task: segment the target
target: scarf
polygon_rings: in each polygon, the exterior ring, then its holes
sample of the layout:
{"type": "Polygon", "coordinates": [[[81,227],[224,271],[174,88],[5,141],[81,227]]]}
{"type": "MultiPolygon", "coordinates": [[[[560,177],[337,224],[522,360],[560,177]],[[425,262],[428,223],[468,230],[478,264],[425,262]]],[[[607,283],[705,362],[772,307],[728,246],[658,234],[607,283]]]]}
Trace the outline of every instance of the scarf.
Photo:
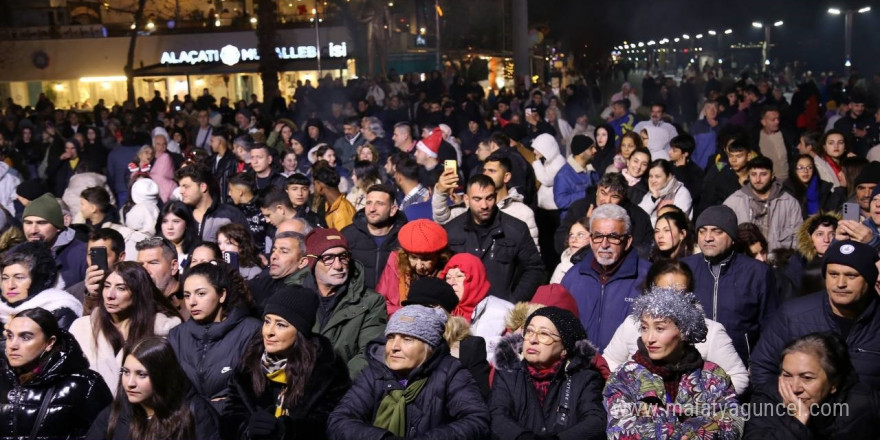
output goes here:
{"type": "Polygon", "coordinates": [[[818,175],[813,175],[807,188],[806,193],[806,215],[812,215],[819,211],[819,180],[818,175]]]}
{"type": "Polygon", "coordinates": [[[684,348],[684,354],[677,364],[669,364],[652,360],[648,354],[647,350],[641,339],[637,339],[638,350],[633,356],[634,361],[662,379],[667,396],[667,402],[671,403],[675,401],[679,390],[679,386],[682,376],[703,367],[703,360],[700,354],[692,344],[685,343],[684,348]]]}
{"type": "Polygon", "coordinates": [[[563,363],[563,359],[560,359],[548,368],[541,369],[528,365],[528,373],[537,396],[540,405],[543,406],[543,403],[548,393],[552,379],[559,371],[563,363]]]}
{"type": "Polygon", "coordinates": [[[638,184],[641,179],[641,177],[632,177],[629,173],[627,169],[624,169],[621,173],[624,177],[626,180],[629,187],[636,186],[634,185],[638,184]]]}
{"type": "Polygon", "coordinates": [[[270,358],[267,352],[264,352],[261,359],[263,369],[269,381],[281,384],[283,387],[278,396],[276,396],[275,407],[275,417],[277,418],[287,414],[287,411],[284,407],[283,402],[287,383],[285,370],[287,363],[287,359],[283,358],[278,360],[274,360],[270,358]]]}
{"type": "Polygon", "coordinates": [[[406,433],[406,405],[414,401],[418,396],[424,387],[427,381],[427,377],[409,383],[404,390],[392,390],[383,397],[379,405],[373,425],[379,428],[387,430],[397,437],[404,437],[406,433]]]}

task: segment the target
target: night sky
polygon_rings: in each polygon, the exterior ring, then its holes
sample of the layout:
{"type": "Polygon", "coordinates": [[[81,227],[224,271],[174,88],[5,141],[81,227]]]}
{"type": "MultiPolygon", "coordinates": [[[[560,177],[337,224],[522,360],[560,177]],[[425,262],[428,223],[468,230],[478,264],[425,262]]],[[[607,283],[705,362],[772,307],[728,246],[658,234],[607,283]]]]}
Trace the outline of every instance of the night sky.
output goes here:
{"type": "Polygon", "coordinates": [[[842,69],[844,46],[844,16],[831,16],[826,12],[829,7],[857,9],[864,6],[872,6],[873,10],[866,14],[856,14],[854,21],[853,44],[853,62],[865,75],[880,71],[880,32],[870,30],[880,28],[880,3],[875,0],[748,0],[723,1],[665,0],[661,1],[633,0],[600,1],[594,0],[558,0],[550,2],[531,0],[530,5],[530,22],[535,23],[548,23],[551,30],[550,37],[562,41],[566,47],[583,50],[584,44],[589,44],[588,52],[591,57],[607,54],[609,49],[625,40],[632,42],[658,40],[665,37],[671,39],[686,33],[691,36],[712,29],[720,32],[728,28],[733,29],[733,42],[758,42],[763,41],[763,31],[752,27],[751,22],[784,20],[784,26],[773,29],[771,40],[783,61],[804,60],[814,70],[842,69]]]}

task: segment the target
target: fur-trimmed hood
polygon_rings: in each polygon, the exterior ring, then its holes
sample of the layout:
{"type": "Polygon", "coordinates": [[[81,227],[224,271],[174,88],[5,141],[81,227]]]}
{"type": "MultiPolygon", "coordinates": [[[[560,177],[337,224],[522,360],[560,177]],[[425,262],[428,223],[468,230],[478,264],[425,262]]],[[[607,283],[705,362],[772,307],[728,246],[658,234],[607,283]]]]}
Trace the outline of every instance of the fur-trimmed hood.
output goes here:
{"type": "MultiPolygon", "coordinates": [[[[512,333],[501,338],[501,340],[497,343],[495,351],[495,367],[500,370],[511,371],[524,368],[522,353],[524,339],[522,334],[512,333]]],[[[597,348],[586,338],[576,342],[574,355],[570,353],[566,359],[565,372],[572,372],[585,366],[589,367],[598,352],[597,348]]]]}
{"type": "Polygon", "coordinates": [[[14,305],[9,304],[4,301],[0,301],[0,321],[7,323],[11,316],[28,309],[40,307],[50,312],[65,308],[69,309],[75,313],[77,317],[82,315],[83,308],[81,303],[69,293],[63,290],[52,288],[48,288],[14,305]]]}
{"type": "Polygon", "coordinates": [[[826,212],[820,211],[807,218],[797,229],[795,234],[797,250],[808,262],[810,262],[818,257],[818,253],[812,241],[811,235],[809,230],[814,223],[818,221],[821,216],[830,216],[839,220],[842,218],[839,213],[831,211],[826,212]]]}

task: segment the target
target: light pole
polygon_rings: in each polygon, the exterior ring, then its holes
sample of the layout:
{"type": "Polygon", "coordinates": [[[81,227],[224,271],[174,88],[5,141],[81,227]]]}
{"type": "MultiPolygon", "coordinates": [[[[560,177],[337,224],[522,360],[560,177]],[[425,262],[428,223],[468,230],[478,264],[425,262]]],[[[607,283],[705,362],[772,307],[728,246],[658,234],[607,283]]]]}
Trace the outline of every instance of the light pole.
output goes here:
{"type": "MultiPolygon", "coordinates": [[[[854,13],[858,13],[863,14],[871,11],[870,5],[859,9],[850,9],[843,11],[845,14],[845,60],[844,64],[846,73],[846,76],[849,76],[851,69],[852,30],[854,13]]],[[[827,12],[832,15],[840,15],[842,11],[837,8],[829,8],[827,12]]]]}
{"type": "Polygon", "coordinates": [[[315,25],[316,50],[317,70],[317,77],[316,82],[321,79],[322,75],[321,60],[321,47],[319,29],[319,22],[322,21],[319,17],[317,10],[318,2],[316,0],[315,4],[315,8],[311,9],[314,16],[313,20],[315,25]]]}
{"type": "Polygon", "coordinates": [[[783,25],[783,20],[779,20],[771,24],[766,24],[766,25],[756,21],[752,22],[752,26],[756,28],[764,28],[765,37],[762,49],[762,71],[766,71],[770,63],[769,54],[771,31],[771,27],[778,27],[783,25]]]}

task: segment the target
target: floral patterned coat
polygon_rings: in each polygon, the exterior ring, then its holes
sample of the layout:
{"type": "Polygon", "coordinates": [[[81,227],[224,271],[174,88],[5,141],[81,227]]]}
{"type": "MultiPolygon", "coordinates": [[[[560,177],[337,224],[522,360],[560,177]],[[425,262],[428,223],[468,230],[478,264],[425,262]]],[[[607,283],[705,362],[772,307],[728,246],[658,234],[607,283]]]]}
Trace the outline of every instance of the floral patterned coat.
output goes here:
{"type": "Polygon", "coordinates": [[[670,403],[661,377],[652,373],[645,367],[633,361],[628,361],[610,376],[603,394],[605,407],[608,415],[607,439],[620,440],[651,439],[680,439],[686,435],[689,440],[704,439],[738,439],[742,433],[744,422],[731,380],[723,370],[714,363],[705,361],[702,369],[695,370],[681,378],[678,393],[674,401],[670,403]]]}

